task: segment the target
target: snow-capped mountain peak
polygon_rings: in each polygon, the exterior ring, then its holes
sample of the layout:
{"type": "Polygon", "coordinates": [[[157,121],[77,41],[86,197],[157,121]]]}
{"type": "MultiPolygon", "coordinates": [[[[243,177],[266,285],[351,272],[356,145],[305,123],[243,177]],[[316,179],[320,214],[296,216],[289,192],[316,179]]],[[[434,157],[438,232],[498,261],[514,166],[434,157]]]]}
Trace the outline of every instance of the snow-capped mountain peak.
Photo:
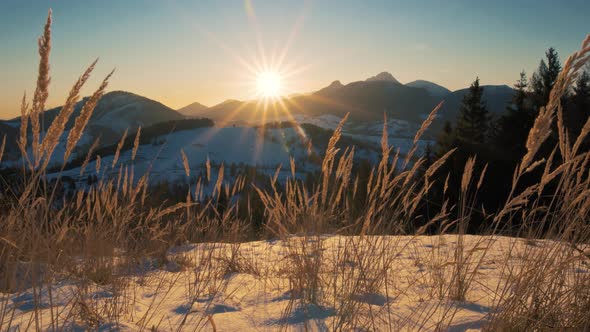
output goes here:
{"type": "Polygon", "coordinates": [[[378,74],[367,79],[365,80],[368,81],[385,81],[390,82],[399,83],[399,81],[395,79],[393,75],[388,72],[382,72],[378,74]]]}

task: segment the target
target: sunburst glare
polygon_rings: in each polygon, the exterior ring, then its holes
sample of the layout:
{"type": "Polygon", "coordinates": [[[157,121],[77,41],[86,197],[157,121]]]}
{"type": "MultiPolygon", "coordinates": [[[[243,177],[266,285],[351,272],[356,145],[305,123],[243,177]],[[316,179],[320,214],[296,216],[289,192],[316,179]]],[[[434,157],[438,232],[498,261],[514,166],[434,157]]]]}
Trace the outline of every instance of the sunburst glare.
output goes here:
{"type": "Polygon", "coordinates": [[[258,74],[256,79],[257,95],[258,97],[275,99],[280,97],[283,92],[283,78],[279,72],[273,71],[265,71],[258,74]]]}

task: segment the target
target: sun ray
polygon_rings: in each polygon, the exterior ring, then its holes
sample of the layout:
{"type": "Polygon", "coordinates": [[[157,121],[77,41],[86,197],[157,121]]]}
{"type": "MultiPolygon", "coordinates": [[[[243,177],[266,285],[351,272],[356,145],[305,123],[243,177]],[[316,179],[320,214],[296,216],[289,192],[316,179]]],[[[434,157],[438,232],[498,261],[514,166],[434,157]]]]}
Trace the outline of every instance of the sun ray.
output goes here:
{"type": "MultiPolygon", "coordinates": [[[[310,140],[307,134],[301,126],[299,122],[294,118],[292,112],[288,111],[287,110],[287,115],[290,119],[294,125],[297,133],[300,138],[302,145],[307,144],[310,140]]],[[[285,105],[285,102],[290,104],[291,105],[301,111],[301,113],[305,114],[305,110],[299,105],[297,103],[294,99],[290,98],[286,98],[286,99],[280,101],[283,106],[287,109],[287,105],[285,105]]]]}
{"type": "Polygon", "coordinates": [[[290,48],[294,41],[305,20],[305,14],[307,13],[309,4],[308,2],[305,2],[305,6],[301,14],[297,18],[292,28],[288,38],[287,38],[284,46],[282,49],[281,53],[278,58],[277,62],[278,66],[283,66],[284,60],[286,57],[290,48]]]}

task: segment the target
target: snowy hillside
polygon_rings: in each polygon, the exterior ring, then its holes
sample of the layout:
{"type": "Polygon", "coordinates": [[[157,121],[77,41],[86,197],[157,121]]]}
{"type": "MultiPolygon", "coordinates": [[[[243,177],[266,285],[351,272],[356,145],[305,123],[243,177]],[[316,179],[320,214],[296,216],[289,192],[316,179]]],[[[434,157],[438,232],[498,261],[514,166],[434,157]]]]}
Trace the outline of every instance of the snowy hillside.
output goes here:
{"type": "MultiPolygon", "coordinates": [[[[131,161],[132,150],[124,151],[120,156],[118,164],[125,165],[134,165],[134,174],[143,174],[150,169],[150,180],[155,182],[163,180],[178,180],[186,177],[181,154],[181,150],[185,152],[192,172],[199,174],[204,174],[206,160],[209,159],[214,166],[223,163],[228,167],[232,164],[243,164],[257,167],[262,171],[266,169],[271,174],[275,171],[278,165],[289,166],[291,156],[300,164],[299,171],[314,170],[314,166],[303,163],[308,157],[307,147],[304,140],[295,128],[275,129],[268,129],[264,130],[248,127],[234,127],[222,128],[214,127],[180,131],[159,137],[156,144],[148,144],[140,145],[134,162],[131,161]]],[[[100,173],[106,177],[116,175],[119,170],[118,166],[113,169],[109,166],[113,163],[114,155],[102,156],[102,165],[107,165],[100,173]]],[[[92,161],[87,167],[81,178],[95,174],[96,161],[92,161]]],[[[68,169],[62,174],[75,178],[79,178],[80,168],[68,169]]]]}
{"type": "MultiPolygon", "coordinates": [[[[318,170],[320,164],[310,162],[310,153],[321,157],[325,150],[325,144],[331,134],[327,131],[326,142],[319,142],[312,140],[314,133],[308,133],[301,127],[278,128],[246,127],[213,127],[179,131],[153,138],[151,144],[143,144],[139,146],[135,161],[131,161],[132,150],[123,151],[119,159],[120,165],[134,165],[134,174],[143,174],[150,169],[150,180],[155,182],[165,180],[175,181],[186,177],[181,152],[185,152],[193,174],[203,175],[207,158],[215,165],[226,164],[256,166],[259,171],[273,174],[279,165],[283,165],[287,175],[291,156],[296,161],[298,174],[303,177],[306,172],[318,170]],[[307,149],[310,140],[312,144],[311,150],[307,149]]],[[[345,126],[343,134],[348,141],[342,144],[356,145],[355,158],[364,158],[373,162],[378,160],[380,153],[383,123],[369,124],[357,123],[345,126]]],[[[388,120],[389,144],[403,156],[411,149],[417,127],[401,120],[388,120]]],[[[333,115],[309,118],[303,117],[298,118],[301,124],[310,123],[320,128],[334,129],[342,119],[333,115]]],[[[64,175],[84,181],[87,175],[95,174],[95,160],[88,165],[85,171],[81,173],[79,167],[69,169],[63,172],[64,175]]],[[[114,169],[108,167],[99,174],[108,177],[116,176],[119,171],[118,166],[114,169]]],[[[417,155],[421,156],[427,144],[435,144],[431,141],[423,140],[418,143],[417,155]]],[[[101,156],[103,165],[110,165],[114,158],[113,154],[101,156]]]]}

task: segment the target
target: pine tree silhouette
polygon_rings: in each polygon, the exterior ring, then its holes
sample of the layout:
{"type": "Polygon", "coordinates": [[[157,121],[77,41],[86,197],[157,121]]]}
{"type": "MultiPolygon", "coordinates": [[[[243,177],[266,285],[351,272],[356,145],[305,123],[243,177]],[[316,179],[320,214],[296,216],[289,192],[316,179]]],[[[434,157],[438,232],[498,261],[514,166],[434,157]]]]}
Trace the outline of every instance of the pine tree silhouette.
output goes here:
{"type": "Polygon", "coordinates": [[[486,141],[489,125],[488,113],[485,101],[482,100],[483,90],[479,83],[479,78],[477,78],[471,85],[468,92],[464,97],[461,105],[456,130],[456,136],[460,143],[482,144],[486,141]]]}
{"type": "Polygon", "coordinates": [[[549,99],[550,93],[562,68],[557,51],[552,47],[546,51],[546,61],[542,59],[537,70],[533,75],[531,79],[531,86],[533,90],[534,102],[537,110],[541,107],[546,105],[549,99]]]}
{"type": "Polygon", "coordinates": [[[507,112],[499,119],[498,132],[496,135],[496,142],[500,150],[509,154],[504,156],[512,163],[521,158],[525,152],[525,143],[529,132],[533,124],[535,118],[535,114],[530,104],[530,95],[528,91],[529,84],[527,80],[526,73],[522,70],[519,80],[514,84],[515,93],[511,102],[507,107],[507,112]]]}

